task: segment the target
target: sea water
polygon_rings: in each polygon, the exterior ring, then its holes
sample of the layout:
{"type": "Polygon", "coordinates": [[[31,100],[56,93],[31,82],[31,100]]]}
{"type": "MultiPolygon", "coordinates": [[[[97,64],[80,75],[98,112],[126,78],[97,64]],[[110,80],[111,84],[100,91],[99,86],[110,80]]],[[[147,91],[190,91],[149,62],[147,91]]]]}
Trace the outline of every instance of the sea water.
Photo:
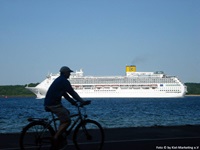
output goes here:
{"type": "MultiPolygon", "coordinates": [[[[116,99],[118,98],[106,99],[91,99],[92,103],[86,107],[87,113],[89,118],[98,121],[105,128],[128,127],[138,127],[161,126],[186,125],[200,125],[200,97],[187,96],[183,98],[144,98],[116,99]]],[[[0,98],[0,133],[7,133],[20,132],[24,126],[28,123],[27,118],[32,117],[41,118],[50,116],[51,113],[45,112],[43,105],[44,99],[26,98],[0,98]]],[[[64,106],[68,108],[72,114],[76,113],[77,109],[64,99],[62,101],[64,106]]]]}

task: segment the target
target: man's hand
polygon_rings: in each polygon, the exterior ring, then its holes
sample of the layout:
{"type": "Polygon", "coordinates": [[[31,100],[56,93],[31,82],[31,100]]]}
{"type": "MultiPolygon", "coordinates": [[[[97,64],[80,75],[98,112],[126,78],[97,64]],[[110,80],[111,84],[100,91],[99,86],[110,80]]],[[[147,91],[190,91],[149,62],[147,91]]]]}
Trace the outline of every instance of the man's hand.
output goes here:
{"type": "Polygon", "coordinates": [[[70,101],[71,104],[75,106],[77,106],[77,102],[73,100],[74,101],[70,101]]]}
{"type": "Polygon", "coordinates": [[[85,101],[83,101],[81,105],[84,106],[82,105],[87,105],[91,104],[91,101],[89,100],[85,101]]]}

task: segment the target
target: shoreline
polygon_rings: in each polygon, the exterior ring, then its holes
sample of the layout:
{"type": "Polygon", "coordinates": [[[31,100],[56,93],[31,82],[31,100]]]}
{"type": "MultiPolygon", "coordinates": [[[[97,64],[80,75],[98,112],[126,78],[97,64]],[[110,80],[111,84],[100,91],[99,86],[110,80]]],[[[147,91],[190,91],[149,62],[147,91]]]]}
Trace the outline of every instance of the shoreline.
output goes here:
{"type": "Polygon", "coordinates": [[[185,96],[198,97],[200,96],[200,93],[199,95],[195,94],[190,94],[192,95],[185,95],[185,96]]]}
{"type": "MultiPolygon", "coordinates": [[[[3,97],[1,94],[0,98],[6,98],[4,99],[11,98],[36,98],[36,96],[32,95],[24,95],[26,96],[20,95],[16,96],[10,95],[12,96],[7,95],[3,95],[3,97]]],[[[200,97],[200,94],[191,94],[190,95],[186,95],[183,97],[200,97]]],[[[116,96],[116,98],[117,98],[117,97],[116,96]]]]}
{"type": "Polygon", "coordinates": [[[0,98],[6,98],[4,99],[11,98],[37,98],[33,95],[32,97],[32,95],[28,96],[30,95],[22,96],[23,95],[14,96],[10,95],[12,96],[6,95],[2,96],[0,96],[0,98]]]}

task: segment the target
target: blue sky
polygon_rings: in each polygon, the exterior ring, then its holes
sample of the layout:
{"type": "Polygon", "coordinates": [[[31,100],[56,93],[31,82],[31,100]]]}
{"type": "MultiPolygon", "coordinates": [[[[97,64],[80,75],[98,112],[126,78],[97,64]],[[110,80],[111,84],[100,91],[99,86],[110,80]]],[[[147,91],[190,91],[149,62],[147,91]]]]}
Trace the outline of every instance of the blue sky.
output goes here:
{"type": "Polygon", "coordinates": [[[19,1],[13,0],[0,0],[0,68],[1,70],[0,85],[11,85],[33,83],[42,81],[48,73],[57,73],[62,65],[66,65],[75,70],[83,69],[85,75],[125,75],[125,65],[137,65],[137,71],[143,72],[164,71],[166,74],[178,76],[184,82],[195,82],[200,83],[200,0],[61,0],[57,1],[45,0],[23,0],[19,1]]]}

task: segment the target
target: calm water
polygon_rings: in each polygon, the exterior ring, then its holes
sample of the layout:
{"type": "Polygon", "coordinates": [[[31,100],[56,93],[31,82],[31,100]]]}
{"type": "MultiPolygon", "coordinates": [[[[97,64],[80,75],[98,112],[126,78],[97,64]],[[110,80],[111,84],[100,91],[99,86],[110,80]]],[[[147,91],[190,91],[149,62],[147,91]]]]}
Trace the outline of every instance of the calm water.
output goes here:
{"type": "MultiPolygon", "coordinates": [[[[200,125],[200,97],[184,97],[186,98],[162,99],[100,99],[92,99],[92,104],[87,107],[87,112],[90,118],[96,120],[100,122],[104,128],[123,127],[153,126],[158,125],[158,126],[185,125],[193,125],[197,124],[200,125]]],[[[45,112],[43,109],[43,100],[39,100],[34,98],[9,98],[5,99],[1,98],[0,101],[0,133],[15,132],[20,132],[23,126],[24,126],[28,123],[27,120],[28,117],[48,117],[49,113],[45,112]]],[[[72,112],[70,113],[76,112],[76,109],[67,102],[63,101],[64,105],[72,112]]]]}

